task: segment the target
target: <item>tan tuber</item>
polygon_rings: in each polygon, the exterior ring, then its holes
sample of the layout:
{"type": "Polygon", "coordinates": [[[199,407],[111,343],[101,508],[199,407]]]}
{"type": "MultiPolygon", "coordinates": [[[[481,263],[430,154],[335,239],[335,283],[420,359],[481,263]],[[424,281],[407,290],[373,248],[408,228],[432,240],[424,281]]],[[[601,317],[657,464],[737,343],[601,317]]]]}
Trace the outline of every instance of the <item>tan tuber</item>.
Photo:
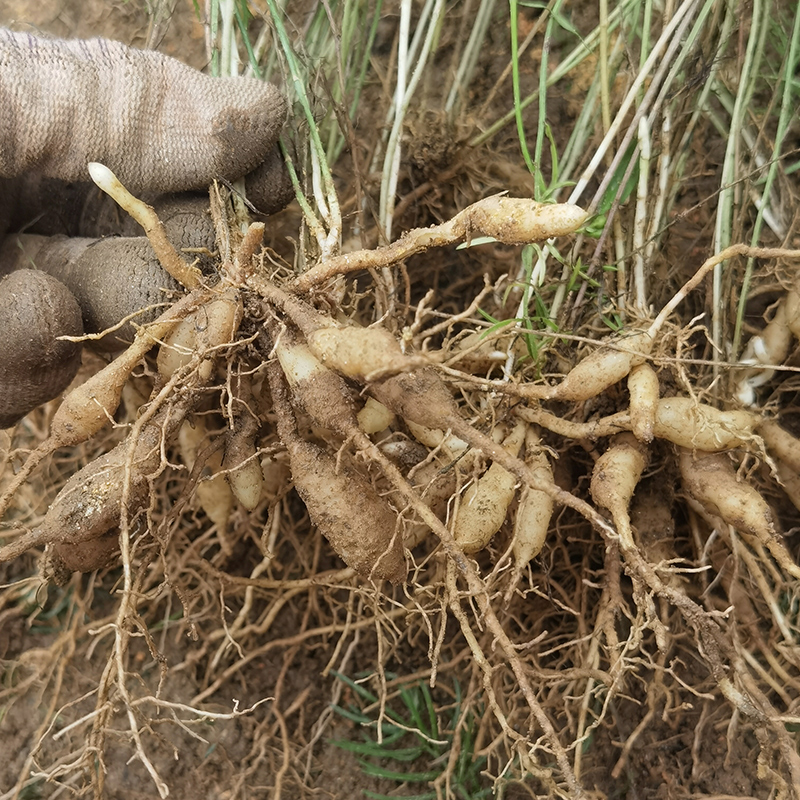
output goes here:
{"type": "Polygon", "coordinates": [[[741,410],[721,411],[711,406],[696,401],[688,397],[671,397],[661,399],[658,403],[654,428],[655,436],[672,442],[682,447],[712,452],[721,451],[744,445],[753,438],[753,432],[759,420],[758,416],[750,412],[741,410]]]}
{"type": "Polygon", "coordinates": [[[754,538],[767,548],[781,567],[794,578],[800,578],[800,568],[796,565],[776,532],[772,512],[760,492],[744,480],[738,477],[729,455],[722,453],[705,453],[681,448],[679,455],[680,474],[685,488],[708,512],[739,531],[754,538]]]}
{"type": "MultiPolygon", "coordinates": [[[[280,438],[287,450],[295,489],[305,504],[312,522],[328,540],[335,551],[350,567],[367,579],[386,579],[393,583],[402,583],[407,573],[401,528],[396,514],[367,478],[352,464],[346,454],[337,459],[320,446],[306,441],[300,437],[289,401],[289,393],[283,372],[276,363],[268,368],[269,383],[280,438]]],[[[308,412],[328,395],[315,396],[318,371],[310,364],[311,378],[302,378],[293,388],[308,412]]],[[[343,419],[345,412],[334,413],[331,420],[343,419]]],[[[350,425],[357,431],[354,413],[350,425]]]]}
{"type": "Polygon", "coordinates": [[[635,548],[630,522],[629,511],[630,502],[647,462],[647,452],[631,433],[623,433],[613,437],[609,448],[598,459],[593,469],[590,488],[592,497],[596,504],[608,510],[611,514],[618,532],[623,550],[635,548]]]}
{"type": "MultiPolygon", "coordinates": [[[[520,575],[529,562],[539,554],[544,546],[554,507],[554,501],[547,493],[525,486],[522,490],[515,518],[512,551],[514,558],[516,574],[520,575]]],[[[525,461],[535,478],[543,483],[553,483],[553,471],[548,457],[533,426],[529,426],[525,439],[525,461]]]]}
{"type": "Polygon", "coordinates": [[[650,443],[654,436],[659,400],[659,381],[654,369],[646,362],[632,368],[628,376],[628,386],[630,402],[631,429],[638,440],[644,443],[650,443]]]}
{"type": "MultiPolygon", "coordinates": [[[[483,475],[468,487],[461,498],[453,525],[453,537],[466,554],[474,554],[485,548],[506,519],[509,506],[514,497],[517,477],[496,463],[492,463],[483,475]]],[[[514,457],[519,453],[525,438],[526,424],[519,421],[503,441],[501,446],[514,457]]]]}

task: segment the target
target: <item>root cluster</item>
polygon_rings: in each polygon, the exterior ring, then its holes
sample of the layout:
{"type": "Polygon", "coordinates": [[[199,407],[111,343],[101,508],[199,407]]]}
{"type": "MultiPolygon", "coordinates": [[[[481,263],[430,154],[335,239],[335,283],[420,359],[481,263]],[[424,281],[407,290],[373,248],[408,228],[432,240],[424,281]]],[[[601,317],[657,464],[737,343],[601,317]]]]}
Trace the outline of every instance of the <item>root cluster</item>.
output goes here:
{"type": "MultiPolygon", "coordinates": [[[[368,326],[356,300],[340,288],[345,273],[396,266],[411,254],[486,234],[512,245],[567,234],[584,221],[577,209],[495,197],[468,209],[443,226],[409,232],[395,245],[329,258],[297,278],[270,264],[257,225],[239,237],[220,201],[214,207],[221,252],[231,252],[216,286],[201,286],[195,274],[179,265],[171,271],[193,283],[191,293],[140,332],[128,351],[68,396],[51,422],[50,436],[25,459],[8,442],[1,508],[11,526],[0,562],[44,546],[46,579],[80,589],[79,573],[109,567],[96,581],[110,583],[118,562],[123,563],[113,610],[94,633],[109,655],[89,705],[62,727],[43,725],[14,790],[37,778],[63,782],[82,769],[101,795],[109,731],[128,742],[163,798],[170,784],[153,757],[157,710],[171,713],[169,725],[191,729],[200,721],[258,715],[255,702],[222,714],[207,703],[271,650],[286,653],[260,741],[279,740],[284,750],[268,750],[277,795],[286,781],[302,782],[303,753],[290,746],[286,717],[302,713],[303,695],[282,702],[290,655],[313,638],[338,641],[326,669],[347,665],[362,631],[376,631],[378,693],[391,694],[383,672],[387,660],[425,653],[421,674],[432,683],[458,666],[468,678],[466,697],[475,709],[484,706],[476,745],[490,756],[488,773],[497,780],[528,780],[541,795],[586,798],[595,783],[584,747],[630,697],[646,709],[616,753],[612,774],[620,776],[650,720],[668,722],[677,707],[701,709],[698,732],[727,704],[730,740],[741,727],[757,741],[759,776],[786,798],[800,785],[800,760],[791,727],[798,695],[795,598],[800,569],[774,509],[779,491],[798,505],[800,441],[756,407],[697,398],[674,356],[686,333],[670,326],[671,313],[713,266],[738,255],[795,258],[799,253],[732,248],[706,263],[657,317],[595,343],[559,377],[542,378],[526,355],[525,331],[511,324],[488,332],[476,322],[476,309],[497,302],[503,287],[489,285],[464,312],[435,321],[433,310],[421,301],[413,321],[390,317],[368,326]],[[146,603],[156,603],[168,619],[173,591],[206,665],[202,691],[183,707],[146,687],[136,672],[139,638],[169,684],[166,648],[144,622],[146,603]],[[19,501],[46,455],[95,436],[110,421],[119,441],[69,478],[41,520],[27,514],[19,501]],[[309,600],[294,632],[273,633],[280,610],[302,596],[309,600]],[[125,417],[118,403],[134,393],[150,393],[136,417],[125,417]],[[86,742],[70,759],[57,754],[56,736],[86,742]],[[160,348],[156,361],[142,360],[154,344],[160,348]],[[692,535],[676,537],[676,518],[692,535]]],[[[781,353],[756,365],[780,368],[798,324],[791,295],[781,303],[781,353]]],[[[5,589],[4,606],[28,591],[18,584],[5,589]]],[[[437,787],[444,797],[450,792],[448,767],[437,787]]],[[[66,628],[76,636],[81,623],[73,617],[66,628]]]]}

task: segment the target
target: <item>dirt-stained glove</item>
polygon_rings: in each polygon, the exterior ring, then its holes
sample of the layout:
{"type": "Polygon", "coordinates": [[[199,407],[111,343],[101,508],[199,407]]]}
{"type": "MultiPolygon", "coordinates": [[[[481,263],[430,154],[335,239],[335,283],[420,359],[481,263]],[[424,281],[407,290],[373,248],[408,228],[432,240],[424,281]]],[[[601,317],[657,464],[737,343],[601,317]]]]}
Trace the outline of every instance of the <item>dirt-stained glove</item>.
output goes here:
{"type": "Polygon", "coordinates": [[[109,40],[72,41],[36,38],[28,34],[0,30],[0,176],[11,178],[32,171],[68,181],[88,180],[87,162],[98,161],[109,167],[132,192],[164,192],[204,188],[216,178],[235,179],[258,167],[273,148],[286,115],[286,101],[275,86],[256,79],[234,78],[211,78],[157,52],[135,50],[109,40]]]}
{"type": "MultiPolygon", "coordinates": [[[[7,230],[37,222],[49,233],[62,222],[70,235],[97,235],[85,229],[88,162],[104,162],[134,193],[152,196],[160,193],[206,188],[215,178],[233,180],[250,173],[247,184],[263,211],[270,213],[286,205],[292,194],[275,144],[287,113],[286,101],[275,86],[255,79],[209,77],[157,52],[135,50],[108,40],[73,41],[46,39],[0,29],[0,240],[7,230]],[[52,179],[70,183],[56,187],[52,179]]],[[[175,285],[156,263],[145,240],[121,239],[97,243],[26,243],[8,237],[2,249],[15,258],[0,257],[0,274],[33,263],[35,267],[57,275],[70,292],[38,277],[29,284],[24,273],[0,282],[0,427],[10,426],[31,409],[61,393],[74,376],[79,362],[79,346],[55,341],[56,335],[76,335],[74,295],[78,297],[84,328],[93,333],[116,321],[108,317],[109,306],[119,307],[119,318],[166,297],[162,291],[175,285]]],[[[214,246],[210,220],[200,218],[197,225],[203,232],[189,231],[189,239],[176,246],[214,246]]]]}

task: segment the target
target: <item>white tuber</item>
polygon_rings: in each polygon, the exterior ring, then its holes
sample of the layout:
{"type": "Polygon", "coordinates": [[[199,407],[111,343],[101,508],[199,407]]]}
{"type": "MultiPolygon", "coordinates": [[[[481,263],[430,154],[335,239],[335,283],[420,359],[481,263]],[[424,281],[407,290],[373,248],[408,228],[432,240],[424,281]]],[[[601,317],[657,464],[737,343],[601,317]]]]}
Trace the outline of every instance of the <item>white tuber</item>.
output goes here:
{"type": "Polygon", "coordinates": [[[629,511],[630,502],[647,462],[646,451],[631,433],[622,433],[614,437],[608,450],[600,456],[594,466],[590,487],[592,498],[596,504],[608,510],[611,514],[618,532],[623,551],[635,548],[630,522],[629,511]]]}

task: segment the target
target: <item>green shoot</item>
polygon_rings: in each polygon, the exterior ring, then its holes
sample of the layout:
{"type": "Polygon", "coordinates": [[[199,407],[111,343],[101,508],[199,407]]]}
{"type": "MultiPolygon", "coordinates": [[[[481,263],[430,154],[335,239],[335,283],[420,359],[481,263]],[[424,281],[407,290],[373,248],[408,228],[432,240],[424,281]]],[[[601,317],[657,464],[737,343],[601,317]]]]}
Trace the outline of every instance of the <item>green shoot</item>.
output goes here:
{"type": "MultiPolygon", "coordinates": [[[[457,682],[454,687],[455,701],[444,708],[437,708],[427,683],[421,680],[399,688],[394,709],[388,703],[381,724],[381,738],[377,737],[379,699],[359,683],[337,672],[334,676],[352,690],[356,701],[347,707],[332,706],[336,713],[362,727],[362,741],[332,740],[334,745],[355,755],[365,775],[404,784],[420,785],[431,784],[442,776],[456,738],[456,730],[460,729],[458,744],[460,749],[450,776],[450,785],[456,797],[469,800],[487,797],[492,793],[481,773],[487,757],[474,754],[474,740],[478,719],[471,711],[463,712],[460,688],[457,682]]],[[[430,790],[403,797],[437,798],[436,790],[430,790]]],[[[379,800],[393,796],[364,791],[365,796],[379,800]]]]}

